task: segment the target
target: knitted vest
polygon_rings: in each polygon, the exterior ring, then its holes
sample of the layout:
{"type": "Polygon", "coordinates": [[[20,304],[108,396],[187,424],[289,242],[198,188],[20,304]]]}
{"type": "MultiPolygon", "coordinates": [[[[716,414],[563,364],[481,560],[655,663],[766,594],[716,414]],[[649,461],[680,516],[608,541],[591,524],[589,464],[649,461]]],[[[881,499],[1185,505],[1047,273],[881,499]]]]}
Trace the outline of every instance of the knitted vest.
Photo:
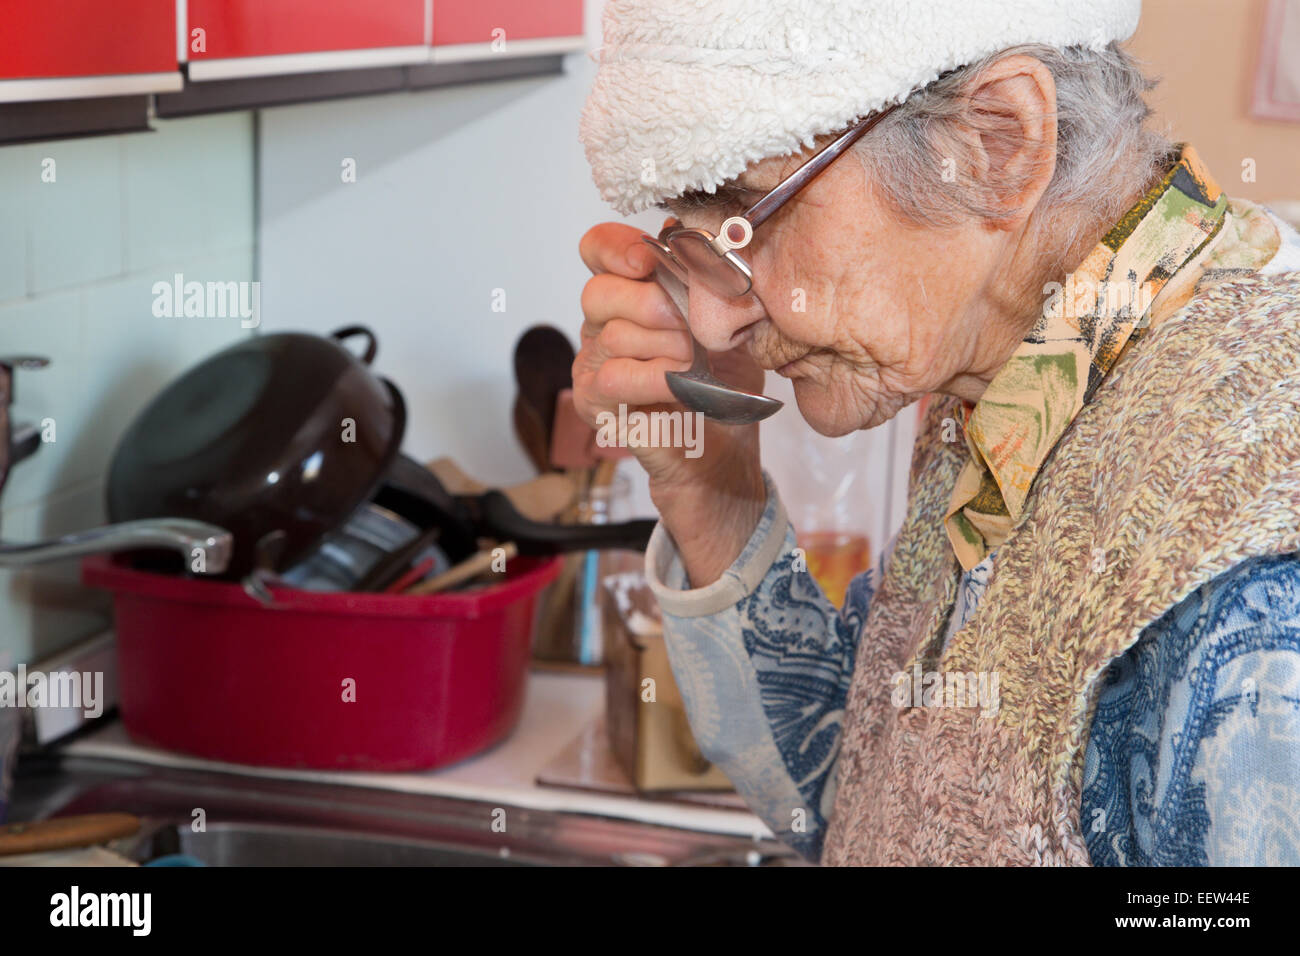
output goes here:
{"type": "Polygon", "coordinates": [[[1300,550],[1300,273],[1233,280],[1199,293],[1125,354],[1056,445],[1036,479],[1024,513],[998,552],[987,589],[972,619],[939,652],[961,573],[942,524],[949,497],[967,450],[951,422],[961,422],[956,398],[934,402],[917,437],[910,474],[909,508],[886,574],[869,608],[846,710],[835,800],[822,861],[828,864],[1004,865],[1089,863],[1079,817],[1084,753],[1102,673],[1149,626],[1192,591],[1248,558],[1300,550]],[[995,712],[893,701],[896,674],[922,672],[997,674],[1000,702],[995,712]]]}

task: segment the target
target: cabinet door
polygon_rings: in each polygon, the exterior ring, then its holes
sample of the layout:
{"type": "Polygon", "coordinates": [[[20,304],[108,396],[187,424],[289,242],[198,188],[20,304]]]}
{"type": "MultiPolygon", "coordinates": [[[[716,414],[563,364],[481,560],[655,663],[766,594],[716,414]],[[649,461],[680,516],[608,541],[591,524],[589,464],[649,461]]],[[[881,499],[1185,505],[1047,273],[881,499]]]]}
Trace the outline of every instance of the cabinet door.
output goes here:
{"type": "Polygon", "coordinates": [[[583,0],[433,0],[433,62],[454,62],[500,56],[526,56],[569,52],[583,47],[583,0]]]}
{"type": "Polygon", "coordinates": [[[427,62],[433,0],[200,0],[184,0],[186,21],[182,30],[191,81],[334,70],[427,62]]]}
{"type": "Polygon", "coordinates": [[[0,102],[111,96],[179,90],[182,82],[177,63],[176,0],[11,0],[0,13],[0,102]]]}

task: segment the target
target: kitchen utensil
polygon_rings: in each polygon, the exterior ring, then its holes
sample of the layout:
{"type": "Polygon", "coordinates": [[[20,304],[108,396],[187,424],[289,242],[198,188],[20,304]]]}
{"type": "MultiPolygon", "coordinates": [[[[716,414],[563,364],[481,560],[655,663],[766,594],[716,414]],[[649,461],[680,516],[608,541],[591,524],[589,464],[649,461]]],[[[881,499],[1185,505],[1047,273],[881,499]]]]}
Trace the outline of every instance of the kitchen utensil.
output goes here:
{"type": "Polygon", "coordinates": [[[167,549],[174,552],[183,566],[197,574],[219,575],[228,565],[233,546],[232,536],[222,528],[204,522],[172,518],[157,518],[123,522],[85,530],[45,541],[20,544],[0,543],[0,568],[23,567],[88,555],[120,551],[167,549]]]}
{"type": "Polygon", "coordinates": [[[369,371],[378,346],[372,333],[361,326],[340,329],[330,338],[298,333],[263,334],[240,341],[190,369],[164,389],[136,418],[119,441],[108,474],[108,511],[114,522],[171,515],[218,524],[234,533],[234,552],[227,574],[241,578],[254,568],[259,540],[269,533],[284,531],[283,545],[273,570],[290,567],[333,529],[339,527],[374,490],[399,450],[407,416],[397,387],[369,371]],[[340,343],[357,336],[367,341],[360,359],[340,343]]]}
{"type": "Polygon", "coordinates": [[[390,594],[400,594],[404,592],[410,587],[433,572],[435,564],[434,559],[428,558],[421,561],[411,567],[393,582],[383,589],[383,593],[390,594]]]}
{"type": "Polygon", "coordinates": [[[520,394],[516,396],[512,411],[512,420],[516,438],[531,462],[540,474],[549,470],[550,466],[547,459],[548,443],[547,435],[548,430],[538,411],[520,394]]]}
{"type": "Polygon", "coordinates": [[[141,821],[137,816],[124,813],[101,813],[65,817],[27,823],[15,823],[0,827],[0,857],[98,845],[120,838],[134,835],[140,829],[141,821]]]}
{"type": "Polygon", "coordinates": [[[576,634],[578,581],[586,562],[586,553],[563,554],[563,565],[554,583],[543,592],[539,612],[535,648],[539,660],[575,663],[579,655],[574,640],[576,634]]]}
{"type": "Polygon", "coordinates": [[[519,717],[530,661],[536,596],[559,570],[559,559],[512,558],[503,581],[478,589],[425,596],[308,592],[272,585],[273,607],[265,607],[234,582],[194,580],[136,569],[124,561],[95,556],[82,563],[84,583],[113,591],[120,709],[126,730],[137,742],[215,760],[254,765],[337,770],[399,771],[432,768],[459,760],[496,743],[509,733],[519,717]]]}
{"type": "MultiPolygon", "coordinates": [[[[562,568],[556,580],[541,596],[535,654],[538,659],[573,664],[578,660],[578,649],[574,641],[577,634],[579,583],[586,559],[586,552],[566,553],[562,568]]],[[[578,484],[578,497],[573,506],[562,518],[567,522],[577,522],[583,520],[591,473],[591,468],[580,468],[569,472],[578,484]]]]}
{"type": "Polygon", "coordinates": [[[432,594],[447,590],[469,581],[490,570],[495,562],[502,560],[507,561],[519,554],[515,543],[507,542],[504,544],[483,550],[445,572],[425,581],[417,583],[405,592],[409,596],[418,596],[432,594]]]}
{"type": "Polygon", "coordinates": [[[425,567],[421,578],[430,573],[441,573],[449,567],[446,559],[436,547],[436,542],[441,532],[435,527],[418,533],[406,543],[384,556],[371,567],[354,586],[352,590],[362,592],[373,592],[386,591],[389,585],[402,576],[415,564],[425,567]]]}
{"type": "MultiPolygon", "coordinates": [[[[600,551],[588,551],[585,556],[579,582],[579,589],[576,603],[578,662],[591,666],[600,662],[600,628],[598,599],[600,551]]],[[[593,524],[604,524],[610,520],[608,495],[615,476],[617,461],[603,459],[594,469],[585,509],[584,519],[593,524]]]]}
{"type": "Polygon", "coordinates": [[[645,519],[598,525],[586,524],[556,524],[531,521],[523,517],[502,493],[494,491],[482,495],[478,500],[478,523],[498,540],[512,540],[517,543],[520,555],[547,555],[566,552],[613,548],[644,551],[657,521],[645,519]]]}
{"type": "MultiPolygon", "coordinates": [[[[785,403],[766,396],[745,391],[726,384],[711,374],[707,352],[692,333],[693,361],[689,369],[683,372],[665,372],[665,379],[673,396],[690,410],[703,413],[706,418],[726,425],[743,425],[762,421],[781,409],[785,403]]],[[[663,263],[656,263],[654,276],[676,305],[689,333],[687,291],[685,286],[663,263]]]]}
{"type": "Polygon", "coordinates": [[[429,470],[405,454],[399,454],[389,468],[373,500],[377,504],[401,516],[419,529],[439,528],[439,546],[452,565],[477,552],[479,535],[474,521],[463,499],[450,493],[429,470]]]}
{"type": "Polygon", "coordinates": [[[40,440],[39,431],[29,426],[24,429],[15,428],[10,422],[10,405],[13,400],[13,373],[15,369],[39,370],[49,366],[48,358],[34,356],[7,356],[0,359],[0,489],[4,484],[12,465],[33,454],[39,446],[40,440]]]}
{"type": "Polygon", "coordinates": [[[525,405],[533,409],[542,425],[540,448],[549,449],[551,441],[551,430],[555,414],[556,397],[563,388],[572,388],[572,367],[575,357],[573,346],[563,332],[551,326],[533,326],[525,331],[516,343],[513,359],[519,397],[525,405]]]}
{"type": "Polygon", "coordinates": [[[577,485],[572,475],[564,473],[553,473],[539,476],[527,482],[500,490],[521,515],[531,520],[543,522],[557,521],[573,504],[577,495],[577,485]]]}
{"type": "MultiPolygon", "coordinates": [[[[557,519],[575,502],[578,488],[573,475],[558,473],[551,473],[537,476],[529,480],[500,490],[524,517],[537,521],[552,521],[557,519]]],[[[428,463],[427,467],[450,493],[457,496],[476,495],[491,490],[489,486],[467,475],[452,459],[445,457],[428,463]]]]}
{"type": "Polygon", "coordinates": [[[690,410],[702,413],[706,418],[727,425],[741,425],[752,424],[768,418],[783,407],[783,402],[760,394],[750,393],[728,385],[711,374],[707,350],[693,337],[694,360],[690,368],[683,372],[666,372],[665,377],[674,396],[690,410]]]}
{"type": "Polygon", "coordinates": [[[451,564],[433,542],[440,530],[423,531],[400,516],[373,503],[367,503],[358,508],[341,529],[329,533],[316,548],[297,564],[279,576],[285,585],[311,591],[374,591],[383,589],[368,580],[377,567],[409,549],[409,556],[392,573],[393,578],[418,558],[432,557],[438,570],[445,570],[451,564]]]}
{"type": "MultiPolygon", "coordinates": [[[[232,537],[224,529],[211,524],[168,517],[153,520],[128,522],[96,528],[42,541],[22,543],[0,542],[0,568],[18,568],[90,554],[144,548],[166,548],[175,552],[188,570],[200,574],[218,574],[225,570],[230,557],[232,537]]],[[[13,370],[18,369],[41,369],[49,364],[47,359],[27,356],[0,358],[0,485],[2,489],[11,467],[35,453],[41,445],[41,432],[33,425],[13,425],[10,420],[10,405],[13,399],[13,370]]]]}
{"type": "Polygon", "coordinates": [[[405,455],[399,455],[390,468],[374,500],[378,504],[401,515],[421,528],[441,527],[439,545],[452,563],[456,563],[478,552],[478,538],[516,542],[521,555],[537,556],[596,548],[613,547],[644,550],[656,522],[648,519],[601,526],[557,524],[530,520],[521,515],[507,496],[500,491],[492,490],[480,494],[457,496],[450,494],[433,473],[405,455]]]}
{"type": "Polygon", "coordinates": [[[572,389],[565,389],[558,395],[550,451],[550,463],[556,467],[567,469],[582,469],[594,467],[599,459],[599,453],[608,450],[597,447],[597,432],[580,417],[574,405],[572,389]]]}

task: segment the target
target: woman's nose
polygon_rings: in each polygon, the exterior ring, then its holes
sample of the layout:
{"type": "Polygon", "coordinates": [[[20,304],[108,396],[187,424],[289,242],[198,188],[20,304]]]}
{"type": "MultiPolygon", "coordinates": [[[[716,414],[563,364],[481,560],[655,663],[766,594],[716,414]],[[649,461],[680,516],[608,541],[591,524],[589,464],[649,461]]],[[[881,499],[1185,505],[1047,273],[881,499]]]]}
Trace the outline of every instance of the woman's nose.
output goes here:
{"type": "Polygon", "coordinates": [[[721,296],[700,283],[692,283],[689,289],[689,324],[695,337],[709,352],[729,351],[744,343],[751,333],[752,328],[765,314],[761,302],[752,293],[736,297],[721,296]]]}

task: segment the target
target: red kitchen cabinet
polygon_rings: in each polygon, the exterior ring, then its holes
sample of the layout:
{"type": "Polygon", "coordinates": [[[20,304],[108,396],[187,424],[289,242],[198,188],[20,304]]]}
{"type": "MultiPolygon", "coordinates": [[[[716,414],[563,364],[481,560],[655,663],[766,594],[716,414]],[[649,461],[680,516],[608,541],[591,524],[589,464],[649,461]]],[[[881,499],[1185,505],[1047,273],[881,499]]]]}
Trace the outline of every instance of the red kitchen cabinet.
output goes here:
{"type": "Polygon", "coordinates": [[[428,62],[433,0],[183,0],[184,20],[180,32],[191,80],[198,81],[264,75],[326,71],[428,62]]]}
{"type": "Polygon", "coordinates": [[[525,56],[562,53],[580,49],[584,43],[583,0],[433,0],[433,61],[438,63],[482,59],[494,56],[525,56]]]}
{"type": "Polygon", "coordinates": [[[0,12],[0,102],[115,96],[179,90],[183,86],[177,63],[176,0],[10,0],[0,12]]]}
{"type": "MultiPolygon", "coordinates": [[[[146,94],[160,94],[153,104],[159,115],[183,115],[366,92],[376,92],[559,69],[560,55],[584,47],[583,0],[5,0],[0,7],[0,103],[106,97],[133,111],[146,94]],[[204,80],[269,77],[267,84],[203,84],[204,80]],[[330,74],[308,90],[291,74],[330,74]],[[349,71],[368,67],[434,67],[422,70],[375,69],[349,76],[349,71]],[[436,69],[438,64],[480,61],[448,72],[436,69]],[[493,71],[490,60],[517,60],[493,71]]],[[[63,135],[74,134],[85,115],[70,115],[58,127],[63,135]]],[[[30,139],[50,135],[49,123],[41,121],[22,134],[30,139]]],[[[21,141],[16,128],[0,132],[0,142],[21,141]]],[[[97,120],[86,128],[101,132],[114,124],[97,120]]]]}

